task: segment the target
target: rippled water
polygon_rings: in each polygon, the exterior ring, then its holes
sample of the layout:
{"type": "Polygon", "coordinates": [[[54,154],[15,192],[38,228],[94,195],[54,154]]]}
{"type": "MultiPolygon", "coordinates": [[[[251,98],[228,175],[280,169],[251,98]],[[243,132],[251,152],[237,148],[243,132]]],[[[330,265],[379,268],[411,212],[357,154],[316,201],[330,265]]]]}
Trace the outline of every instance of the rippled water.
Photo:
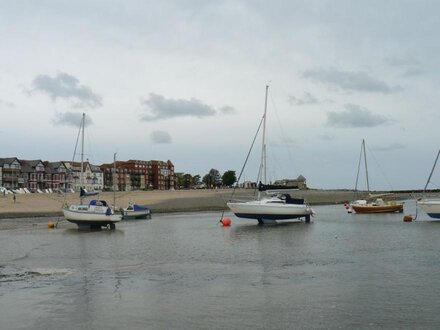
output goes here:
{"type": "MultiPolygon", "coordinates": [[[[5,226],[0,231],[0,329],[7,329],[250,329],[327,329],[378,328],[391,329],[438,328],[440,324],[440,267],[438,262],[440,222],[418,221],[404,224],[402,214],[370,215],[346,214],[341,205],[314,207],[318,214],[312,223],[284,223],[272,226],[258,226],[251,220],[239,220],[231,216],[233,225],[228,229],[217,225],[220,213],[154,215],[153,219],[120,223],[115,231],[80,232],[72,224],[60,223],[59,229],[47,229],[47,220],[27,220],[28,224],[16,228],[5,226]]],[[[407,213],[415,208],[412,203],[407,203],[407,213]]],[[[421,213],[418,219],[428,219],[421,213]]]]}

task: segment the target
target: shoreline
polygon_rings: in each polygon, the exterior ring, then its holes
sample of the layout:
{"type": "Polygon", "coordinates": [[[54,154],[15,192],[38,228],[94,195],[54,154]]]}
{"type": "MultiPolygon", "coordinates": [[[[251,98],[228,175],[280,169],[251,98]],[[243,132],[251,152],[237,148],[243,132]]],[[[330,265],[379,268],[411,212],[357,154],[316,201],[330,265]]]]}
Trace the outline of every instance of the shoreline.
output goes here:
{"type": "MultiPolygon", "coordinates": [[[[227,210],[226,202],[231,199],[232,189],[214,189],[212,190],[183,190],[149,191],[115,192],[102,192],[93,198],[105,200],[112,205],[115,195],[116,205],[116,210],[127,205],[132,202],[149,207],[153,213],[173,213],[219,211],[227,210]]],[[[61,210],[64,203],[71,204],[79,202],[78,193],[70,193],[62,195],[54,194],[17,194],[15,204],[12,195],[0,196],[0,219],[47,217],[59,217],[63,215],[61,210]]],[[[327,190],[323,189],[295,190],[292,195],[299,198],[303,198],[311,205],[320,205],[343,204],[354,199],[354,191],[346,189],[327,190]]],[[[234,199],[246,201],[254,198],[254,190],[244,189],[236,189],[234,199]]],[[[412,199],[421,194],[420,190],[394,192],[399,200],[412,199]]],[[[359,198],[364,198],[368,192],[358,192],[359,198]]]]}

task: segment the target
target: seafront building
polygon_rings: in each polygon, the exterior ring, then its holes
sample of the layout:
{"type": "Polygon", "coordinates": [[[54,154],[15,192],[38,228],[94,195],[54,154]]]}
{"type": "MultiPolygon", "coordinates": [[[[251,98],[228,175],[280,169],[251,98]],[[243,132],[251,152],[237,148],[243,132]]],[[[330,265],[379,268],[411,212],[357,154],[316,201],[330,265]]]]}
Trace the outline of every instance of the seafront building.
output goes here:
{"type": "MultiPolygon", "coordinates": [[[[144,190],[150,189],[167,190],[175,188],[175,182],[174,165],[170,160],[166,161],[153,160],[149,161],[134,160],[118,161],[114,164],[93,165],[89,161],[83,162],[83,179],[82,186],[90,191],[103,190],[112,190],[114,185],[116,190],[121,191],[144,190]]],[[[9,189],[26,189],[31,192],[52,191],[79,191],[81,184],[81,162],[63,161],[53,162],[38,160],[25,160],[14,157],[0,158],[0,186],[9,189]]]]}

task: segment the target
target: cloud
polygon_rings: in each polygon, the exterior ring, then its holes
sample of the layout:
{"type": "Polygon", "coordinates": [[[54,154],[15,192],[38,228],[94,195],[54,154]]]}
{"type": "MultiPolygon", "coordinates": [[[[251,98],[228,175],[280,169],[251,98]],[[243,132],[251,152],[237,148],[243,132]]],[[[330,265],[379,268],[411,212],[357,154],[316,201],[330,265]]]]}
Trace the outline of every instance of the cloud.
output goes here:
{"type": "Polygon", "coordinates": [[[341,112],[327,112],[327,125],[330,126],[345,128],[359,127],[374,127],[387,124],[391,121],[390,120],[382,116],[374,114],[369,110],[360,106],[352,104],[346,104],[344,107],[348,110],[341,112]]]}
{"type": "Polygon", "coordinates": [[[15,108],[15,104],[9,101],[4,100],[0,99],[0,106],[4,106],[10,108],[15,108]]]}
{"type": "Polygon", "coordinates": [[[399,86],[395,87],[391,87],[384,82],[372,77],[364,72],[352,72],[333,69],[318,69],[316,70],[307,70],[301,75],[304,77],[328,85],[339,88],[346,91],[353,91],[389,94],[403,89],[399,86]]]}
{"type": "Polygon", "coordinates": [[[204,104],[200,101],[194,98],[189,100],[179,99],[167,99],[161,95],[150,93],[149,99],[140,101],[141,103],[149,108],[149,114],[144,115],[141,119],[145,121],[153,121],[163,119],[181,117],[195,117],[199,118],[213,116],[217,113],[211,106],[204,104]]]}
{"type": "Polygon", "coordinates": [[[399,58],[397,57],[389,57],[384,60],[389,66],[397,68],[403,70],[401,74],[401,76],[406,78],[411,77],[419,76],[424,74],[424,72],[420,67],[420,62],[415,59],[416,58],[410,57],[399,58]]]}
{"type": "MultiPolygon", "coordinates": [[[[70,126],[79,127],[81,123],[82,119],[82,114],[80,113],[70,112],[66,112],[64,113],[57,113],[52,121],[55,126],[63,125],[66,126],[70,126]]],[[[92,120],[91,117],[90,117],[86,115],[85,125],[86,127],[94,124],[92,120]]]]}
{"type": "Polygon", "coordinates": [[[374,147],[375,150],[382,151],[390,151],[399,149],[403,149],[406,148],[403,144],[399,143],[393,143],[393,144],[382,146],[374,147]]]}
{"type": "Polygon", "coordinates": [[[66,73],[61,72],[54,77],[44,74],[36,76],[32,82],[33,91],[37,91],[45,93],[49,95],[53,101],[60,99],[70,100],[75,108],[83,108],[87,107],[92,108],[96,108],[102,106],[102,97],[92,92],[90,87],[80,84],[79,80],[75,77],[66,73]]]}
{"type": "Polygon", "coordinates": [[[305,92],[302,98],[298,98],[292,95],[289,95],[288,97],[288,101],[290,105],[296,105],[300,106],[304,105],[317,104],[319,103],[318,99],[309,93],[307,92],[305,92]]]}
{"type": "Polygon", "coordinates": [[[164,131],[153,131],[150,135],[153,142],[157,144],[170,144],[172,141],[170,134],[164,131]]]}
{"type": "Polygon", "coordinates": [[[389,57],[385,58],[385,60],[386,63],[391,66],[398,67],[418,66],[420,63],[415,58],[411,57],[389,57]]]}
{"type": "Polygon", "coordinates": [[[236,109],[231,106],[229,106],[227,105],[222,107],[218,110],[223,114],[227,115],[230,114],[235,114],[237,112],[236,109]]]}
{"type": "Polygon", "coordinates": [[[322,134],[318,136],[319,138],[320,139],[326,141],[331,141],[335,140],[335,136],[327,134],[322,134]]]}

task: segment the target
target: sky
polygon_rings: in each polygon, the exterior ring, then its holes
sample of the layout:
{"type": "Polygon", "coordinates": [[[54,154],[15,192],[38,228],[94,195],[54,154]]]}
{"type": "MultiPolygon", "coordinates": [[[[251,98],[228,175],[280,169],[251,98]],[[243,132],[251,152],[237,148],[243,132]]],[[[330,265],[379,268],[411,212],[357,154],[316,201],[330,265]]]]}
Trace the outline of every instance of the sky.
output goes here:
{"type": "MultiPolygon", "coordinates": [[[[168,1],[130,0],[0,1],[0,156],[53,161],[79,159],[74,150],[82,113],[86,114],[86,131],[85,156],[94,164],[111,163],[115,152],[119,160],[172,160],[176,172],[205,175],[212,167],[222,172],[233,170],[240,173],[264,112],[265,86],[269,85],[267,116],[268,180],[295,178],[302,174],[311,188],[354,189],[362,139],[366,141],[370,189],[421,189],[425,186],[439,147],[440,98],[438,94],[440,79],[439,2],[427,0],[353,1],[298,0],[286,1],[221,1],[182,0],[168,1]]],[[[240,180],[256,180],[260,158],[261,136],[258,136],[240,180]]],[[[432,178],[430,188],[440,188],[440,170],[432,178]]],[[[365,170],[361,168],[359,188],[365,189],[365,170]]]]}

